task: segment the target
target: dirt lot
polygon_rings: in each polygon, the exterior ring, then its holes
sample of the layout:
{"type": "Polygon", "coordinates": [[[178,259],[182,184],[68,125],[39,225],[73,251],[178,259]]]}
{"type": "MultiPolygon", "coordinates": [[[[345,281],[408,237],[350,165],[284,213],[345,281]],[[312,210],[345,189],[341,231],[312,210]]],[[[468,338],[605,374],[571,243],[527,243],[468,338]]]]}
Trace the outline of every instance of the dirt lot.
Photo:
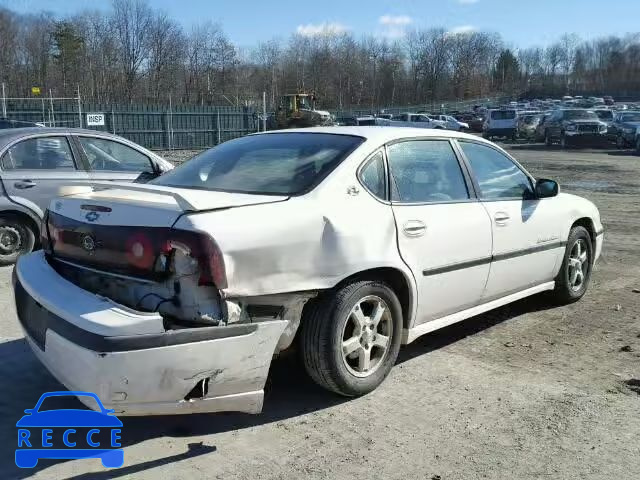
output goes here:
{"type": "Polygon", "coordinates": [[[609,151],[547,150],[540,146],[511,146],[512,153],[537,176],[558,179],[564,190],[587,196],[599,206],[606,230],[603,258],[597,266],[589,293],[577,305],[549,309],[541,298],[531,298],[421,338],[401,351],[399,362],[383,386],[366,397],[346,401],[314,386],[291,358],[275,361],[262,416],[230,414],[124,419],[125,467],[107,472],[97,460],[57,462],[42,460],[34,470],[19,470],[13,466],[13,450],[16,443],[15,423],[24,409],[32,407],[42,392],[61,388],[32,356],[21,337],[11,300],[10,269],[0,270],[0,335],[0,384],[5,394],[0,399],[1,478],[22,478],[33,475],[39,478],[230,478],[253,479],[287,478],[482,479],[639,479],[640,473],[640,386],[624,383],[640,377],[640,293],[633,291],[640,288],[640,158],[627,152],[609,151]]]}

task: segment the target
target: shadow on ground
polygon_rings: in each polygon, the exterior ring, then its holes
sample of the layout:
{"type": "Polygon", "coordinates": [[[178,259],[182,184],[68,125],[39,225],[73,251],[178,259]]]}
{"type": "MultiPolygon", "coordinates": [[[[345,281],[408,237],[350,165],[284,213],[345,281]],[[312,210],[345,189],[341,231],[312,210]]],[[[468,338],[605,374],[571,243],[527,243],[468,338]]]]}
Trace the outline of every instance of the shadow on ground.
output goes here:
{"type": "MultiPolygon", "coordinates": [[[[294,354],[274,361],[267,384],[263,414],[257,415],[228,413],[167,416],[161,417],[123,417],[122,445],[125,449],[125,467],[96,473],[76,475],[73,479],[116,478],[141,472],[159,466],[202,455],[215,454],[216,446],[199,443],[188,443],[184,452],[132,465],[127,465],[126,447],[154,438],[165,437],[179,438],[213,434],[263,425],[329,408],[350,400],[330,393],[315,385],[306,375],[294,354]]],[[[14,462],[14,449],[17,444],[17,431],[15,424],[23,414],[24,408],[33,408],[43,392],[65,389],[42,366],[33,355],[25,341],[21,339],[0,343],[0,387],[6,393],[0,399],[1,416],[0,443],[3,447],[0,453],[0,478],[20,479],[32,476],[37,471],[44,470],[59,461],[42,459],[34,469],[18,469],[14,462]]],[[[470,319],[424,336],[402,349],[397,363],[404,363],[420,355],[427,354],[469,336],[524,314],[545,309],[549,307],[542,296],[536,296],[470,319]]],[[[79,401],[70,397],[60,397],[57,404],[50,404],[48,408],[83,408],[79,401]]]]}

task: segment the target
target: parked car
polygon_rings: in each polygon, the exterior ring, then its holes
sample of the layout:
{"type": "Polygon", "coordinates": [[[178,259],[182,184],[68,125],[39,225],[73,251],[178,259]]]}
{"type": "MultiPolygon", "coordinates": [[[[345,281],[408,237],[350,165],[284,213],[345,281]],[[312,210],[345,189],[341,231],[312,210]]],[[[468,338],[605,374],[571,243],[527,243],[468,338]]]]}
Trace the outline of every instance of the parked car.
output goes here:
{"type": "Polygon", "coordinates": [[[613,97],[611,96],[604,96],[603,99],[605,104],[610,106],[615,104],[615,101],[613,97]]]}
{"type": "Polygon", "coordinates": [[[380,118],[376,118],[376,125],[381,126],[407,127],[422,128],[445,129],[445,125],[442,121],[432,119],[428,114],[422,113],[402,113],[393,116],[391,120],[380,118]]]}
{"type": "Polygon", "coordinates": [[[439,114],[437,115],[432,115],[431,118],[443,122],[446,129],[456,131],[462,131],[469,130],[469,126],[468,123],[461,121],[450,115],[445,115],[439,114]]]}
{"type": "Polygon", "coordinates": [[[515,140],[517,132],[517,113],[515,109],[511,108],[502,108],[500,109],[490,110],[487,115],[483,128],[483,137],[487,139],[491,139],[494,137],[507,137],[515,140]]]}
{"type": "Polygon", "coordinates": [[[614,121],[614,113],[611,109],[599,108],[594,110],[593,108],[594,114],[595,112],[599,119],[607,125],[607,130],[610,134],[610,128],[614,121]]]}
{"type": "Polygon", "coordinates": [[[0,130],[0,181],[2,188],[0,192],[0,265],[12,264],[20,255],[31,251],[39,245],[40,224],[50,200],[61,194],[62,189],[69,185],[94,181],[121,181],[148,180],[171,169],[172,165],[157,155],[132,142],[120,137],[102,132],[90,130],[57,128],[22,128],[0,130]]]}
{"type": "Polygon", "coordinates": [[[543,113],[535,129],[534,138],[536,142],[541,142],[545,140],[545,128],[546,123],[552,115],[553,111],[549,111],[544,113],[543,113]]]}
{"type": "Polygon", "coordinates": [[[635,146],[636,136],[636,132],[640,124],[640,111],[624,110],[626,111],[616,112],[612,123],[609,127],[608,134],[610,140],[615,142],[619,148],[624,148],[632,146],[635,146]]]}
{"type": "Polygon", "coordinates": [[[40,127],[44,126],[43,124],[34,122],[23,121],[5,118],[0,118],[0,129],[16,128],[35,127],[40,127]]]}
{"type": "Polygon", "coordinates": [[[380,385],[395,363],[400,347],[427,333],[519,299],[548,290],[552,302],[575,302],[584,295],[603,244],[603,229],[597,208],[587,199],[559,192],[556,181],[534,178],[504,150],[476,136],[444,130],[386,127],[322,127],[255,134],[221,144],[147,184],[124,184],[53,200],[47,216],[43,250],[20,257],[14,275],[17,313],[29,345],[49,370],[69,387],[99,392],[107,407],[125,415],[193,413],[230,410],[254,413],[261,411],[264,386],[272,356],[297,342],[306,372],[322,387],[348,397],[366,394],[380,385]]]}
{"type": "Polygon", "coordinates": [[[549,118],[545,120],[544,129],[544,136],[546,145],[549,146],[558,141],[563,148],[574,145],[584,144],[602,145],[606,142],[607,128],[607,124],[601,121],[593,111],[581,109],[560,109],[553,112],[549,118]]]}
{"type": "Polygon", "coordinates": [[[531,140],[535,139],[536,129],[540,122],[543,117],[543,114],[539,113],[537,114],[529,114],[518,117],[518,128],[517,132],[519,137],[527,140],[531,140]]]}

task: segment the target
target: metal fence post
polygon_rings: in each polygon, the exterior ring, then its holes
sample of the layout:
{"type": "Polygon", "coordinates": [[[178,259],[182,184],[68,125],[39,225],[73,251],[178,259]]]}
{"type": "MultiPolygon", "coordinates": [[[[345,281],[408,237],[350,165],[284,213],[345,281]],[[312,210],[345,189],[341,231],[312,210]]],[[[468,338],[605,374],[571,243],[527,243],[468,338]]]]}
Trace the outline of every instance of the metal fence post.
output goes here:
{"type": "Polygon", "coordinates": [[[43,124],[46,124],[45,111],[45,104],[44,97],[41,96],[42,114],[42,120],[43,124]]]}
{"type": "Polygon", "coordinates": [[[266,116],[266,93],[264,90],[263,93],[263,132],[266,132],[267,119],[266,116]]]}
{"type": "Polygon", "coordinates": [[[51,89],[49,89],[50,99],[50,108],[52,121],[52,125],[49,125],[55,127],[55,116],[53,100],[52,93],[51,89]]]}
{"type": "Polygon", "coordinates": [[[221,142],[220,123],[220,113],[218,108],[217,111],[217,144],[220,144],[221,142]]]}
{"type": "Polygon", "coordinates": [[[116,133],[115,124],[115,118],[114,113],[113,106],[112,104],[111,111],[111,121],[112,133],[114,134],[116,133]]]}
{"type": "Polygon", "coordinates": [[[2,86],[2,108],[3,118],[6,118],[7,114],[6,99],[5,87],[5,83],[3,81],[2,86]]]}
{"type": "Polygon", "coordinates": [[[78,84],[77,86],[77,94],[78,110],[79,124],[79,128],[82,128],[82,115],[81,102],[80,89],[78,84]]]}

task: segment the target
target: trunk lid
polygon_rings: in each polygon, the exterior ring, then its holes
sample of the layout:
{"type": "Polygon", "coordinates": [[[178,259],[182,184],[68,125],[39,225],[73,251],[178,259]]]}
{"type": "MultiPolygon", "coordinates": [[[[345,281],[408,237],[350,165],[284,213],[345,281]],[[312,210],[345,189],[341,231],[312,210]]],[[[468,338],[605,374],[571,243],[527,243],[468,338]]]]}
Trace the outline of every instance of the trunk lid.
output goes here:
{"type": "Polygon", "coordinates": [[[192,233],[171,228],[182,213],[207,210],[216,210],[283,201],[289,197],[271,196],[170,188],[146,185],[120,185],[116,187],[95,191],[87,186],[81,194],[73,191],[71,195],[52,200],[47,216],[45,248],[50,256],[68,262],[113,273],[157,280],[166,275],[175,243],[183,244],[196,251],[201,251],[208,247],[192,233]]]}

